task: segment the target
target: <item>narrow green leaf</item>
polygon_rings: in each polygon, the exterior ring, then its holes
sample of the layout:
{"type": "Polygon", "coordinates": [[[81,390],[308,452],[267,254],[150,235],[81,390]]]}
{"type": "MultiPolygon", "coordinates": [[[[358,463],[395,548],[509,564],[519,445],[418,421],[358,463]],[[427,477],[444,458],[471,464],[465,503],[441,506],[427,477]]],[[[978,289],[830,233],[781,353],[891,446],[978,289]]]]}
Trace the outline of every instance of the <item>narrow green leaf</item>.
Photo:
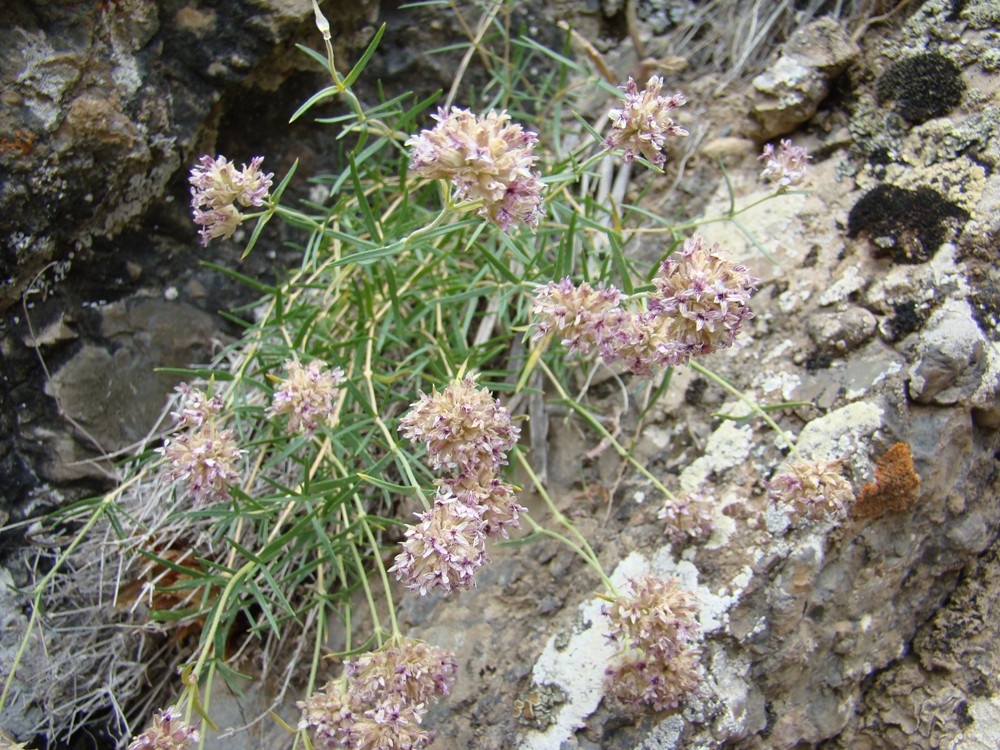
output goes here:
{"type": "Polygon", "coordinates": [[[273,296],[278,291],[273,287],[269,286],[238,272],[221,265],[208,261],[201,261],[201,265],[205,267],[210,268],[233,278],[258,291],[269,296],[273,296]]]}
{"type": "Polygon", "coordinates": [[[289,121],[289,123],[295,122],[298,118],[319,102],[337,95],[341,90],[336,86],[331,86],[321,90],[313,95],[294,112],[289,121]]]}
{"type": "Polygon", "coordinates": [[[352,180],[358,205],[361,211],[362,217],[371,238],[375,241],[381,241],[383,236],[379,225],[366,196],[357,167],[357,163],[352,153],[349,157],[349,166],[352,180]]]}
{"type": "Polygon", "coordinates": [[[384,22],[376,33],[365,52],[341,84],[343,88],[349,88],[357,79],[366,66],[376,50],[386,28],[386,24],[384,22]]]}
{"type": "Polygon", "coordinates": [[[323,68],[327,69],[328,61],[326,55],[303,45],[297,43],[295,46],[297,49],[313,59],[323,68]]]}
{"type": "Polygon", "coordinates": [[[367,483],[385,490],[395,493],[405,495],[411,495],[416,494],[416,490],[410,486],[395,484],[375,477],[368,474],[358,473],[357,476],[367,483]]]}
{"type": "Polygon", "coordinates": [[[734,217],[729,219],[744,235],[765,258],[775,265],[780,265],[778,261],[761,245],[749,230],[739,221],[734,217]]]}
{"type": "Polygon", "coordinates": [[[297,158],[293,163],[288,172],[281,181],[276,189],[273,191],[271,200],[274,205],[278,204],[284,192],[297,170],[300,161],[297,158]]]}
{"type": "Polygon", "coordinates": [[[482,244],[476,244],[475,249],[484,257],[487,262],[504,280],[514,284],[518,284],[519,280],[502,261],[497,258],[482,244]]]}
{"type": "Polygon", "coordinates": [[[159,373],[180,375],[192,378],[211,379],[218,381],[232,381],[236,379],[235,375],[227,371],[198,368],[183,368],[159,367],[154,369],[154,372],[159,373]]]}
{"type": "Polygon", "coordinates": [[[607,235],[609,241],[611,252],[611,258],[621,283],[622,290],[627,294],[631,295],[634,291],[634,287],[628,262],[624,256],[620,239],[617,233],[612,231],[608,230],[607,235]]]}
{"type": "Polygon", "coordinates": [[[502,547],[510,547],[521,546],[533,543],[542,539],[546,538],[546,536],[538,531],[521,538],[508,540],[500,542],[494,542],[495,546],[502,547]]]}
{"type": "Polygon", "coordinates": [[[250,239],[246,248],[241,256],[241,261],[246,259],[249,255],[257,242],[260,235],[263,229],[270,220],[273,215],[273,211],[268,211],[259,217],[252,233],[250,239]]]}

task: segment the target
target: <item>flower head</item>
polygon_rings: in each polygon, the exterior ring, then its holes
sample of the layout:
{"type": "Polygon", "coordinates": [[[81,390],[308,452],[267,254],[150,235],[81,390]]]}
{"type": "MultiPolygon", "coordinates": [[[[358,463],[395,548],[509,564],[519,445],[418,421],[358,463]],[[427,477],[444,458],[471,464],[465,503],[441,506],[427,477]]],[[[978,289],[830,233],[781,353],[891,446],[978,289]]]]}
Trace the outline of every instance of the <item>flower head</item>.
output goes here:
{"type": "Polygon", "coordinates": [[[667,160],[662,152],[668,136],[686,136],[689,132],[675,123],[669,113],[687,102],[681,93],[665,97],[660,94],[664,79],[654,75],[648,81],[645,89],[639,91],[638,86],[631,76],[622,88],[625,93],[625,101],[621,108],[610,110],[609,117],[613,123],[611,132],[604,142],[604,148],[609,151],[619,148],[625,148],[624,160],[630,162],[640,155],[661,169],[667,160]]]}
{"type": "Polygon", "coordinates": [[[632,596],[621,596],[603,608],[603,613],[612,621],[608,636],[623,646],[620,662],[606,670],[606,690],[626,703],[646,702],[657,710],[676,707],[686,694],[692,691],[700,682],[699,649],[691,642],[699,632],[693,595],[679,588],[675,579],[660,579],[652,577],[640,577],[628,581],[632,596]]]}
{"type": "Polygon", "coordinates": [[[478,214],[507,232],[519,222],[535,228],[541,215],[542,185],[539,174],[533,169],[538,157],[532,152],[538,136],[511,122],[508,113],[492,111],[485,116],[477,116],[465,109],[453,108],[449,110],[441,109],[433,117],[437,122],[434,128],[422,131],[408,139],[411,167],[416,174],[427,178],[448,180],[453,184],[458,200],[483,201],[478,214]]]}
{"type": "Polygon", "coordinates": [[[193,428],[201,427],[205,422],[210,421],[220,414],[223,407],[222,399],[216,396],[209,399],[203,391],[196,390],[186,383],[181,383],[174,389],[180,396],[180,403],[178,411],[170,413],[177,421],[178,428],[193,428]]]}
{"type": "Polygon", "coordinates": [[[508,538],[508,528],[519,528],[519,514],[527,510],[518,503],[514,488],[488,470],[484,469],[477,474],[464,474],[456,478],[438,480],[438,497],[446,500],[453,498],[473,509],[481,516],[483,533],[490,539],[495,541],[508,538]]]}
{"type": "Polygon", "coordinates": [[[429,744],[433,738],[430,732],[422,729],[420,725],[423,717],[424,706],[405,703],[397,698],[387,697],[353,718],[351,744],[345,746],[362,750],[419,750],[429,744]]]}
{"type": "Polygon", "coordinates": [[[777,475],[768,483],[769,497],[772,502],[789,506],[796,517],[814,521],[845,516],[847,505],[854,501],[853,489],[842,473],[842,461],[810,461],[800,460],[792,462],[782,473],[777,475]]]}
{"type": "Polygon", "coordinates": [[[583,282],[577,286],[567,277],[558,282],[550,282],[536,291],[533,301],[532,310],[535,320],[533,325],[535,339],[553,332],[570,352],[588,353],[592,349],[601,346],[616,330],[624,313],[620,307],[622,295],[614,286],[593,288],[589,283],[583,282]]]}
{"type": "Polygon", "coordinates": [[[357,706],[352,706],[351,696],[344,690],[344,680],[332,680],[324,686],[323,691],[312,695],[304,701],[296,703],[303,712],[299,724],[300,729],[313,728],[318,746],[325,748],[354,747],[351,743],[354,732],[353,725],[357,706]]]}
{"type": "Polygon", "coordinates": [[[750,297],[757,287],[746,266],[734,264],[722,257],[718,244],[707,249],[703,238],[697,234],[686,240],[682,251],[664,261],[654,281],[657,290],[650,297],[647,310],[664,318],[665,338],[673,344],[672,365],[680,364],[693,357],[731,346],[742,329],[743,322],[754,317],[748,306],[750,297]]]}
{"type": "Polygon", "coordinates": [[[760,175],[762,179],[771,182],[775,182],[781,191],[804,180],[808,160],[810,157],[805,148],[793,146],[791,140],[782,139],[776,154],[773,144],[769,143],[764,146],[763,151],[758,160],[765,161],[765,168],[760,175]]]}
{"type": "Polygon", "coordinates": [[[431,511],[417,515],[420,525],[408,527],[402,546],[402,552],[398,554],[390,571],[411,590],[424,595],[431,589],[439,588],[446,594],[459,589],[467,589],[475,586],[474,573],[489,560],[485,550],[485,533],[482,519],[477,510],[454,499],[448,499],[438,496],[431,511]]]}
{"type": "Polygon", "coordinates": [[[344,371],[339,368],[328,370],[323,363],[317,360],[305,366],[293,359],[285,364],[287,375],[273,395],[272,404],[268,411],[269,416],[289,413],[287,432],[291,434],[303,433],[310,435],[333,416],[333,399],[337,388],[344,382],[345,376],[344,371]]]}
{"type": "Polygon", "coordinates": [[[642,311],[631,311],[621,317],[619,323],[610,336],[602,343],[601,352],[603,360],[609,364],[620,360],[635,376],[652,378],[656,371],[677,364],[681,344],[672,338],[666,319],[651,313],[642,311]]]}
{"type": "Polygon", "coordinates": [[[658,513],[658,518],[665,521],[668,535],[677,543],[688,541],[699,541],[709,537],[713,528],[713,511],[716,505],[715,500],[710,494],[696,490],[684,494],[672,501],[668,501],[658,513]]]}
{"type": "Polygon", "coordinates": [[[192,168],[189,179],[192,196],[191,206],[194,212],[195,223],[202,227],[201,234],[204,246],[215,237],[230,238],[245,218],[236,207],[237,203],[243,207],[262,206],[266,202],[274,173],[263,173],[260,167],[264,157],[254,157],[249,165],[244,164],[242,169],[237,171],[233,163],[222,156],[214,158],[204,154],[196,166],[192,168]]]}
{"type": "Polygon", "coordinates": [[[229,239],[234,234],[241,224],[244,217],[232,204],[219,207],[214,207],[204,210],[198,207],[194,207],[194,221],[196,225],[202,227],[200,231],[203,245],[207,246],[209,241],[216,238],[229,239]]]}
{"type": "Polygon", "coordinates": [[[509,411],[493,398],[488,389],[477,387],[475,377],[468,374],[464,379],[454,381],[439,392],[435,389],[430,395],[421,393],[420,398],[400,421],[400,431],[408,440],[424,442],[430,463],[435,470],[444,468],[456,470],[460,473],[474,473],[484,465],[495,470],[506,463],[506,453],[517,441],[519,430],[512,422],[509,411]]]}
{"type": "Polygon", "coordinates": [[[361,701],[376,702],[391,694],[410,704],[423,704],[432,699],[449,694],[458,668],[453,654],[445,649],[433,647],[423,641],[406,638],[398,638],[376,651],[366,653],[353,662],[348,662],[344,667],[352,689],[361,701]]]}
{"type": "Polygon", "coordinates": [[[650,655],[661,655],[666,658],[683,651],[699,631],[694,595],[679,588],[676,578],[662,579],[648,576],[630,579],[628,583],[632,596],[622,596],[603,607],[602,611],[611,621],[610,638],[631,648],[638,648],[650,655]]]}
{"type": "Polygon", "coordinates": [[[342,678],[327,683],[322,692],[298,703],[303,712],[299,724],[300,729],[313,728],[317,748],[352,748],[368,750],[418,750],[430,742],[433,735],[420,727],[427,701],[448,694],[454,681],[457,665],[452,653],[415,639],[395,637],[377,651],[366,653],[353,662],[347,662],[342,678]]]}
{"type": "Polygon", "coordinates": [[[221,430],[212,422],[207,422],[199,427],[183,432],[168,440],[162,450],[165,460],[163,472],[167,481],[185,480],[188,491],[196,503],[203,504],[230,499],[229,486],[235,483],[239,477],[235,467],[244,452],[238,447],[233,439],[231,430],[221,430]]]}
{"type": "Polygon", "coordinates": [[[197,746],[200,739],[197,729],[182,722],[180,713],[174,706],[164,710],[158,710],[154,713],[151,725],[141,734],[135,737],[129,745],[127,750],[186,750],[197,746]]]}
{"type": "Polygon", "coordinates": [[[696,689],[701,680],[698,649],[689,647],[665,659],[638,651],[631,652],[622,661],[606,670],[605,685],[606,691],[624,703],[631,704],[645,703],[657,711],[677,708],[685,697],[696,689]]]}

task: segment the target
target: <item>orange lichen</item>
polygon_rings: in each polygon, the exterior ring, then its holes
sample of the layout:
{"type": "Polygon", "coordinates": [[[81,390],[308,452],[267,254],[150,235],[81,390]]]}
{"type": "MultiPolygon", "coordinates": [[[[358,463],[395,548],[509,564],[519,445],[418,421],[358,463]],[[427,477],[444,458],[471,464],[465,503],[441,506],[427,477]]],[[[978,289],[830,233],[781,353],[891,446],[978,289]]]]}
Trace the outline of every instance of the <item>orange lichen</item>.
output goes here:
{"type": "Polygon", "coordinates": [[[909,445],[905,443],[896,443],[876,462],[875,482],[864,484],[851,513],[855,519],[875,519],[888,513],[905,511],[917,500],[921,478],[916,474],[909,445]]]}
{"type": "Polygon", "coordinates": [[[0,137],[0,155],[4,155],[10,152],[18,152],[22,155],[28,155],[33,149],[37,136],[29,131],[19,129],[14,131],[14,139],[12,140],[5,137],[0,137]]]}

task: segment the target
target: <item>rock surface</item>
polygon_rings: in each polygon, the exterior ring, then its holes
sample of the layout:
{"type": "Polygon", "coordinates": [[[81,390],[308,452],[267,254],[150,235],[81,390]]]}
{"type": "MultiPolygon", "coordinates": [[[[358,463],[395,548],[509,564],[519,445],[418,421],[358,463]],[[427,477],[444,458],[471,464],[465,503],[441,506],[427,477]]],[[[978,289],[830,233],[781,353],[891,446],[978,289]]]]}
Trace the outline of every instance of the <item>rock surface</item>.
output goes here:
{"type": "MultiPolygon", "coordinates": [[[[708,364],[764,404],[795,403],[772,413],[803,454],[842,461],[856,490],[872,479],[875,463],[897,442],[908,444],[921,482],[915,504],[875,519],[846,518],[805,525],[768,502],[765,485],[785,459],[788,446],[759,420],[717,420],[710,413],[742,416],[743,405],[683,367],[650,419],[636,453],[674,490],[709,486],[717,501],[713,536],[700,544],[671,542],[657,514],[662,502],[652,486],[628,474],[622,483],[612,451],[596,452],[574,427],[553,419],[548,470],[556,503],[575,521],[615,580],[644,571],[676,577],[700,599],[703,688],[676,713],[636,712],[603,698],[603,670],[610,650],[596,599],[600,579],[565,548],[549,543],[495,549],[476,590],[448,599],[402,595],[401,625],[411,634],[457,652],[459,677],[452,697],[433,708],[425,723],[438,733],[437,748],[796,748],[997,747],[997,650],[1000,406],[996,240],[1000,219],[997,132],[1000,88],[989,52],[998,21],[990,3],[969,4],[955,17],[953,4],[931,0],[885,41],[862,41],[860,50],[840,31],[818,24],[784,49],[788,59],[809,72],[766,89],[787,104],[753,111],[771,136],[808,123],[796,139],[813,150],[812,193],[769,202],[740,217],[779,262],[772,265],[737,229],[723,223],[705,227],[706,235],[749,263],[761,283],[742,349],[718,353],[708,364]],[[877,95],[874,72],[933,45],[957,65],[967,88],[946,116],[917,124],[894,116],[895,100],[877,95]],[[930,190],[955,210],[915,253],[892,254],[893,247],[914,247],[911,236],[862,231],[848,238],[851,210],[879,184],[907,191],[930,190]],[[832,78],[857,56],[854,100],[816,115],[832,78]]],[[[11,270],[3,269],[8,304],[42,266],[123,229],[157,197],[195,150],[201,129],[232,115],[212,111],[225,89],[251,71],[272,83],[287,80],[284,65],[257,66],[304,19],[305,3],[202,5],[125,0],[104,7],[14,4],[22,30],[0,30],[12,98],[0,117],[9,139],[0,157],[8,168],[0,199],[11,270]],[[177,60],[157,63],[166,48],[177,49],[177,60]],[[199,63],[211,37],[212,63],[199,63]]],[[[20,430],[39,447],[41,473],[51,482],[101,481],[102,469],[80,462],[91,440],[106,449],[128,445],[154,422],[171,381],[144,376],[152,365],[202,361],[220,330],[196,305],[216,294],[207,275],[187,275],[178,301],[148,296],[46,313],[33,331],[20,318],[4,342],[5,377],[27,382],[35,346],[52,364],[48,391],[74,426],[22,415],[20,430]]],[[[23,500],[33,493],[31,468],[19,453],[5,452],[0,477],[5,497],[23,500]]],[[[759,167],[741,146],[729,167],[734,190],[748,203],[764,195],[756,181],[759,167]]],[[[267,702],[253,696],[214,707],[226,727],[267,702]]],[[[706,193],[705,216],[725,213],[730,195],[722,185],[706,193]]],[[[19,392],[6,391],[0,434],[12,435],[19,392]]],[[[258,725],[250,736],[261,746],[279,746],[284,730],[258,725]]],[[[4,633],[23,625],[23,609],[11,600],[3,605],[4,633]]],[[[414,56],[374,62],[386,76],[403,75],[414,56]]],[[[153,274],[155,255],[136,255],[139,277],[153,274]]],[[[522,500],[543,521],[542,504],[527,491],[522,500]]],[[[615,397],[594,398],[607,412],[622,411],[615,397]]],[[[182,179],[172,187],[180,204],[186,194],[182,179]]],[[[292,723],[296,712],[286,703],[280,715],[292,723]]],[[[135,271],[119,263],[116,278],[135,271]]],[[[240,734],[228,746],[247,746],[240,734]]]]}
{"type": "Polygon", "coordinates": [[[825,17],[804,26],[785,44],[778,59],[765,71],[753,80],[754,95],[751,113],[759,125],[758,138],[764,140],[788,134],[811,118],[829,93],[832,80],[838,75],[859,55],[860,50],[836,19],[825,17]]]}

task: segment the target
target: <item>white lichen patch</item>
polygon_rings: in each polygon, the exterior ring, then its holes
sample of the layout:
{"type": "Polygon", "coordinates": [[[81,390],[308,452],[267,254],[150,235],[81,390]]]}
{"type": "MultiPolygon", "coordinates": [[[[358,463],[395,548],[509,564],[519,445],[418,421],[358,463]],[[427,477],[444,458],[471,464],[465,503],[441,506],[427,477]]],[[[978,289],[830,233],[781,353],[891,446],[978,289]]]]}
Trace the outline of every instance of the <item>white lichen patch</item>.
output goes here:
{"type": "Polygon", "coordinates": [[[996,695],[985,697],[979,697],[971,699],[968,704],[969,713],[974,721],[964,732],[959,741],[950,747],[974,750],[989,750],[1000,747],[1000,704],[996,695]]]}
{"type": "Polygon", "coordinates": [[[862,289],[865,285],[866,281],[857,265],[849,265],[843,272],[840,278],[827,288],[818,298],[819,306],[828,306],[846,299],[852,294],[862,289]]]}
{"type": "Polygon", "coordinates": [[[680,738],[686,723],[681,716],[673,715],[663,721],[651,730],[642,743],[635,750],[678,750],[680,738]]]}
{"type": "Polygon", "coordinates": [[[704,485],[708,477],[714,472],[718,474],[730,468],[744,464],[749,456],[753,441],[752,427],[748,425],[740,425],[736,422],[726,421],[712,433],[707,443],[704,454],[689,465],[680,476],[680,484],[687,492],[704,485]]]}
{"type": "Polygon", "coordinates": [[[712,533],[703,545],[706,550],[725,548],[729,544],[731,539],[740,529],[735,519],[727,515],[723,511],[726,506],[736,503],[744,502],[743,498],[737,498],[729,503],[720,502],[713,511],[712,518],[712,533]]]}
{"type": "Polygon", "coordinates": [[[720,648],[713,653],[709,667],[709,673],[706,681],[718,703],[719,710],[713,721],[713,734],[720,740],[743,737],[754,728],[765,725],[764,699],[754,687],[750,676],[751,670],[750,663],[746,656],[733,654],[724,649],[720,648]]]}
{"type": "Polygon", "coordinates": [[[792,395],[797,387],[801,384],[801,378],[793,372],[782,370],[774,372],[762,372],[753,380],[753,386],[760,389],[764,394],[779,393],[782,399],[786,401],[792,400],[792,395]]]}
{"type": "MultiPolygon", "coordinates": [[[[738,227],[729,221],[703,225],[699,230],[709,244],[717,242],[732,260],[748,265],[753,276],[759,279],[761,284],[782,278],[790,268],[795,268],[800,262],[806,243],[798,241],[802,233],[800,217],[806,208],[807,195],[784,195],[781,200],[765,201],[740,215],[740,221],[753,238],[768,238],[763,244],[778,264],[766,258],[738,227]]],[[[754,189],[757,177],[753,172],[733,178],[739,183],[734,188],[746,195],[746,206],[761,200],[774,193],[769,190],[754,189]]],[[[723,182],[713,196],[706,211],[710,213],[726,213],[731,196],[723,182]]]]}
{"type": "Polygon", "coordinates": [[[867,448],[862,445],[869,442],[871,437],[882,425],[883,410],[876,404],[866,401],[859,401],[840,408],[810,422],[802,429],[797,444],[798,451],[803,455],[818,460],[830,460],[843,459],[860,453],[867,455],[867,448]]]}
{"type": "MultiPolygon", "coordinates": [[[[565,702],[552,715],[552,723],[544,732],[530,731],[522,739],[520,747],[524,750],[557,750],[583,726],[585,721],[597,708],[604,694],[603,684],[605,670],[616,652],[616,646],[608,637],[608,622],[601,612],[603,604],[599,599],[590,599],[579,606],[577,619],[582,625],[557,649],[555,634],[549,638],[532,671],[532,682],[536,685],[557,685],[565,694],[565,702]]],[[[614,584],[621,587],[628,578],[649,573],[650,567],[648,560],[638,553],[633,552],[619,564],[610,576],[614,584]]]]}

